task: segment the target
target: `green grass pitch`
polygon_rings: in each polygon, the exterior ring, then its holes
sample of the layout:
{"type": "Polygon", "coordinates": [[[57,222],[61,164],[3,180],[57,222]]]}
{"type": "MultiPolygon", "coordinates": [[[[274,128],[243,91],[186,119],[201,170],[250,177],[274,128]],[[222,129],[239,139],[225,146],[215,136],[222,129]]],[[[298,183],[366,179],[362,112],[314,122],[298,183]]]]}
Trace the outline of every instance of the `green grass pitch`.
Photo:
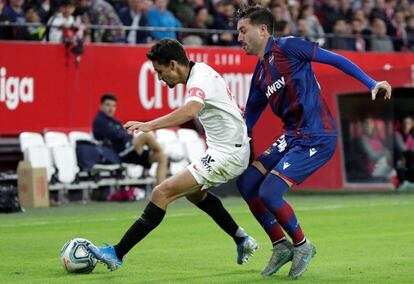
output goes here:
{"type": "MultiPolygon", "coordinates": [[[[290,263],[270,278],[259,276],[269,257],[271,245],[267,237],[240,197],[222,199],[225,205],[240,225],[260,242],[260,248],[248,263],[240,266],[236,264],[236,254],[234,242],[204,214],[185,200],[178,201],[171,206],[163,223],[129,253],[123,266],[115,272],[110,272],[100,263],[90,275],[67,274],[60,265],[59,253],[62,246],[69,238],[84,237],[100,245],[104,241],[111,243],[117,242],[124,232],[141,212],[147,202],[129,203],[110,203],[74,204],[58,207],[27,210],[25,214],[0,215],[0,283],[214,283],[293,283],[287,276],[290,263]]],[[[308,270],[298,282],[305,283],[414,283],[414,194],[337,194],[295,195],[286,197],[294,207],[305,232],[317,247],[317,253],[308,270]]]]}

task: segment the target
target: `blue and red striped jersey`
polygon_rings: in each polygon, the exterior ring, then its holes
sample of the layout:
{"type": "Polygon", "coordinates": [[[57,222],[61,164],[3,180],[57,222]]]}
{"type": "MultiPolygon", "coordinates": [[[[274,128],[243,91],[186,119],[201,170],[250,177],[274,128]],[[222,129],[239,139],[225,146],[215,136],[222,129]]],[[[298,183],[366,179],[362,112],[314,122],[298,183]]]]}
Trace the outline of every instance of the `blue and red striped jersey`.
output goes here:
{"type": "Polygon", "coordinates": [[[264,57],[258,61],[253,76],[245,111],[245,118],[248,130],[251,130],[267,105],[269,103],[274,114],[281,118],[287,135],[302,136],[300,135],[327,136],[337,135],[337,129],[336,124],[321,94],[321,90],[312,68],[311,61],[315,61],[332,65],[359,80],[370,89],[374,87],[376,82],[350,61],[342,56],[319,47],[317,43],[308,41],[297,37],[287,37],[278,39],[270,37],[266,46],[264,57]]]}

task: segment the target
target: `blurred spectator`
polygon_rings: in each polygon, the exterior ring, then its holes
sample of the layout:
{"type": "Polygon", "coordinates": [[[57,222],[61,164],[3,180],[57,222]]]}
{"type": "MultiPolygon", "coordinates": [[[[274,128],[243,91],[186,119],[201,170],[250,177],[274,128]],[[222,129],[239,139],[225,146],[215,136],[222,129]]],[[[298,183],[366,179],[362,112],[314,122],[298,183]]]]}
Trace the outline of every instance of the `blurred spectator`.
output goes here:
{"type": "Polygon", "coordinates": [[[275,20],[275,32],[277,32],[282,33],[286,35],[295,33],[297,29],[296,26],[296,21],[292,21],[290,14],[285,5],[277,5],[279,4],[275,5],[270,9],[275,20]]]}
{"type": "Polygon", "coordinates": [[[410,186],[409,182],[410,183],[414,182],[414,152],[413,119],[409,116],[405,116],[401,121],[401,126],[396,130],[394,138],[394,150],[395,166],[397,170],[397,176],[400,183],[402,187],[410,186]],[[408,184],[403,182],[408,180],[408,184]]]}
{"type": "Polygon", "coordinates": [[[340,17],[346,21],[348,23],[350,22],[352,18],[353,12],[351,8],[350,0],[339,0],[339,9],[340,17]]]}
{"type": "MultiPolygon", "coordinates": [[[[0,26],[0,40],[5,39],[12,39],[13,35],[13,31],[11,27],[4,26],[0,26]]],[[[7,23],[11,22],[10,21],[9,17],[5,15],[4,15],[3,11],[4,13],[3,7],[4,9],[5,0],[0,0],[0,24],[7,23]]]]}
{"type": "Polygon", "coordinates": [[[62,2],[58,0],[36,0],[32,2],[36,5],[36,8],[39,16],[42,23],[47,23],[49,19],[56,11],[62,2]]]}
{"type": "Polygon", "coordinates": [[[11,22],[22,23],[26,22],[24,10],[23,8],[24,0],[10,0],[9,5],[4,8],[4,15],[8,17],[11,22]]]}
{"type": "Polygon", "coordinates": [[[194,0],[171,0],[168,6],[168,10],[172,12],[175,16],[181,23],[183,27],[189,27],[192,23],[194,21],[195,15],[196,1],[194,0]]]}
{"type": "Polygon", "coordinates": [[[153,1],[151,0],[141,0],[143,1],[142,4],[142,13],[144,14],[148,13],[151,8],[153,5],[153,1]]]}
{"type": "Polygon", "coordinates": [[[367,49],[367,42],[366,38],[364,34],[364,27],[362,21],[356,18],[354,18],[351,23],[351,32],[354,37],[355,46],[354,47],[356,51],[366,51],[367,49]]]}
{"type": "MultiPolygon", "coordinates": [[[[207,8],[203,6],[200,6],[195,9],[195,17],[193,22],[190,26],[190,28],[202,29],[206,29],[210,26],[211,26],[213,20],[212,18],[208,13],[208,12],[207,8]]],[[[210,34],[202,33],[198,33],[196,34],[189,34],[184,37],[182,41],[184,45],[207,45],[210,37],[210,34]]]]}
{"type": "MultiPolygon", "coordinates": [[[[111,26],[118,27],[122,26],[122,23],[114,9],[109,3],[104,0],[77,0],[77,7],[79,11],[87,19],[82,18],[83,22],[92,24],[93,25],[106,25],[111,26]]],[[[124,34],[123,30],[119,29],[109,29],[99,28],[91,31],[92,40],[95,42],[121,42],[124,38],[124,34]]]]}
{"type": "Polygon", "coordinates": [[[338,0],[324,0],[321,9],[321,20],[323,28],[326,33],[332,33],[335,22],[340,18],[341,18],[341,12],[340,12],[338,0]]]}
{"type": "Polygon", "coordinates": [[[274,29],[274,36],[279,37],[289,36],[293,34],[294,34],[290,28],[290,25],[284,20],[283,20],[276,23],[274,29]]]}
{"type": "Polygon", "coordinates": [[[364,15],[367,19],[370,19],[372,13],[373,7],[373,1],[369,0],[363,0],[360,8],[362,11],[364,15]]]}
{"type": "MultiPolygon", "coordinates": [[[[182,26],[179,20],[169,11],[167,9],[168,0],[155,0],[153,5],[150,9],[147,14],[148,18],[149,26],[155,27],[178,28],[182,26]]],[[[177,39],[177,32],[170,31],[164,32],[156,31],[152,31],[151,35],[155,40],[159,40],[163,38],[168,38],[177,39]]]]}
{"type": "Polygon", "coordinates": [[[391,23],[392,25],[391,27],[392,31],[388,34],[392,35],[394,48],[397,51],[402,51],[407,49],[407,36],[406,27],[405,14],[403,10],[397,9],[394,13],[391,23]]]}
{"type": "Polygon", "coordinates": [[[18,27],[16,30],[16,37],[14,37],[18,40],[39,41],[43,39],[46,30],[45,26],[41,25],[40,19],[35,6],[33,5],[28,5],[25,9],[25,13],[26,23],[34,24],[38,24],[39,25],[31,26],[26,26],[18,27]]]}
{"type": "Polygon", "coordinates": [[[387,30],[385,22],[382,19],[378,18],[374,18],[372,22],[373,36],[372,34],[371,45],[371,50],[373,51],[386,52],[392,52],[395,50],[394,49],[392,41],[387,34],[387,30]]]}
{"type": "Polygon", "coordinates": [[[168,162],[166,156],[152,134],[148,133],[143,133],[134,136],[127,132],[119,121],[114,118],[117,104],[117,98],[111,94],[106,94],[101,97],[99,111],[96,116],[93,123],[93,134],[95,139],[102,142],[105,146],[111,146],[121,159],[122,162],[126,163],[139,164],[149,169],[154,162],[158,163],[156,178],[158,184],[166,178],[168,162]],[[145,144],[148,149],[145,149],[145,144]]]}
{"type": "MultiPolygon", "coordinates": [[[[143,13],[143,4],[144,0],[128,0],[128,7],[125,7],[120,10],[119,13],[120,20],[122,21],[123,25],[135,28],[140,27],[145,27],[149,26],[147,17],[145,13],[143,13]]],[[[149,31],[138,30],[134,31],[135,30],[131,30],[126,32],[126,42],[130,44],[148,43],[151,39],[149,31]]]]}
{"type": "Polygon", "coordinates": [[[384,142],[379,136],[375,121],[372,117],[368,117],[363,120],[362,127],[362,134],[359,141],[362,158],[363,167],[368,175],[373,178],[383,178],[387,179],[391,177],[392,172],[392,168],[390,167],[391,155],[390,151],[385,147],[384,142]]]}
{"type": "MultiPolygon", "coordinates": [[[[227,30],[231,30],[236,31],[237,25],[235,20],[235,16],[236,8],[232,0],[221,0],[217,6],[220,11],[215,15],[214,24],[215,29],[227,30]]],[[[230,32],[223,32],[225,33],[217,34],[213,35],[212,39],[212,43],[216,45],[228,46],[233,45],[237,45],[237,35],[230,32]]]]}
{"type": "Polygon", "coordinates": [[[74,38],[81,39],[83,38],[83,27],[81,23],[80,17],[75,18],[73,15],[75,10],[74,0],[62,0],[59,9],[58,13],[50,18],[48,22],[48,29],[46,33],[46,41],[60,43],[66,43],[71,42],[74,38]]]}
{"type": "Polygon", "coordinates": [[[333,33],[333,37],[329,39],[329,43],[328,47],[331,49],[346,50],[354,50],[356,49],[356,45],[355,38],[351,37],[351,35],[349,32],[349,28],[347,24],[344,19],[338,19],[335,24],[333,33]]]}
{"type": "MultiPolygon", "coordinates": [[[[360,31],[360,34],[363,38],[365,42],[365,51],[367,51],[371,49],[371,38],[372,32],[368,18],[365,15],[362,9],[359,9],[354,12],[353,19],[359,20],[361,26],[356,28],[356,30],[360,31]]],[[[353,29],[353,33],[355,32],[353,29]]]]}
{"type": "Polygon", "coordinates": [[[407,25],[406,29],[407,37],[407,44],[408,48],[410,51],[414,51],[414,15],[412,16],[410,16],[407,20],[407,25]]]}
{"type": "Polygon", "coordinates": [[[299,18],[304,19],[306,23],[307,29],[307,38],[311,40],[312,41],[317,41],[321,47],[325,44],[325,35],[324,30],[319,22],[318,18],[315,16],[313,7],[311,5],[305,4],[304,4],[300,13],[299,18]]]}
{"type": "Polygon", "coordinates": [[[307,24],[305,19],[299,19],[297,23],[297,30],[296,35],[304,38],[305,39],[310,40],[308,28],[307,24]]]}

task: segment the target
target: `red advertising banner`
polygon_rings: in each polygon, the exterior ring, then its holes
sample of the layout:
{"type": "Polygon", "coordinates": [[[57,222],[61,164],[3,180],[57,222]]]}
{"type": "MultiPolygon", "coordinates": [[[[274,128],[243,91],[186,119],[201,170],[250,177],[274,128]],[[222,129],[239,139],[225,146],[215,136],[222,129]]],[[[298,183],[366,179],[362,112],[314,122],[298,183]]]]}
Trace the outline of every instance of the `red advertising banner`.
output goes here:
{"type": "MultiPolygon", "coordinates": [[[[72,54],[68,53],[63,45],[11,42],[2,41],[0,45],[0,135],[16,135],[23,131],[33,131],[42,132],[48,129],[70,130],[75,129],[90,130],[92,121],[98,109],[100,97],[105,93],[115,93],[118,97],[118,108],[116,117],[122,121],[133,120],[149,120],[169,112],[183,104],[185,93],[183,86],[170,89],[159,81],[145,54],[149,50],[149,46],[92,45],[85,47],[85,51],[79,62],[75,64],[75,59],[72,54]]],[[[242,109],[247,99],[252,72],[257,62],[257,57],[246,56],[240,48],[226,48],[204,47],[202,48],[188,48],[187,53],[192,60],[205,62],[223,75],[242,109]]],[[[341,53],[357,64],[377,80],[388,80],[395,87],[414,86],[414,54],[349,53],[341,53]]],[[[325,98],[334,116],[338,119],[338,113],[335,97],[339,94],[350,92],[367,92],[365,86],[334,68],[329,66],[315,63],[314,67],[325,98]]],[[[310,179],[309,183],[315,188],[335,189],[343,186],[340,151],[337,152],[331,162],[310,179]],[[326,179],[323,175],[331,177],[326,179]]],[[[256,148],[260,152],[267,148],[273,139],[283,132],[281,122],[266,110],[254,132],[256,148]]]]}

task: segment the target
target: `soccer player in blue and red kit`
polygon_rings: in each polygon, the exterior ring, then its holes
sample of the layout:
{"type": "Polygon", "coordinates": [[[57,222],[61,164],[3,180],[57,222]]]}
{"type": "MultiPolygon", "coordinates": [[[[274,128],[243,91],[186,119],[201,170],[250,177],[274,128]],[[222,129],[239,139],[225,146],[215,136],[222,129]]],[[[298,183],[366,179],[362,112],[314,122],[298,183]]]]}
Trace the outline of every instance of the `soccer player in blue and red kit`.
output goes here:
{"type": "Polygon", "coordinates": [[[282,196],[294,184],[299,184],[328,161],[333,156],[337,142],[337,126],[321,94],[321,90],[311,66],[311,61],[332,65],[362,82],[371,92],[373,101],[379,92],[384,93],[386,100],[391,98],[391,87],[386,81],[378,82],[372,79],[353,63],[339,55],[318,47],[317,43],[294,37],[276,38],[272,36],[274,21],[271,12],[265,8],[257,6],[238,11],[238,40],[247,54],[259,56],[259,60],[254,72],[245,111],[245,120],[249,131],[251,131],[268,103],[274,114],[283,120],[285,133],[251,164],[238,179],[237,184],[241,194],[248,204],[251,211],[269,236],[273,244],[273,252],[268,264],[262,272],[262,275],[272,275],[288,262],[292,261],[289,277],[298,278],[305,272],[311,259],[316,253],[315,246],[305,237],[292,207],[282,196]],[[288,234],[292,242],[287,240],[284,231],[288,234]]]}

